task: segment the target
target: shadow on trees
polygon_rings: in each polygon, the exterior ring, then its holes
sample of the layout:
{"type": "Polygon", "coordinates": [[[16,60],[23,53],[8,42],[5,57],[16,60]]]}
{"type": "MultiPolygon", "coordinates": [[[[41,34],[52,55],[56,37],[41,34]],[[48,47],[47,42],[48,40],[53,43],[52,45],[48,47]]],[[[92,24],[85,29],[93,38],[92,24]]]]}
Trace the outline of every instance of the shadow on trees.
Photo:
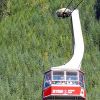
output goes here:
{"type": "Polygon", "coordinates": [[[94,5],[95,11],[95,16],[97,20],[100,20],[100,0],[96,0],[95,7],[94,5]]]}
{"type": "Polygon", "coordinates": [[[7,0],[0,0],[0,21],[4,15],[5,12],[7,8],[7,0]]]}

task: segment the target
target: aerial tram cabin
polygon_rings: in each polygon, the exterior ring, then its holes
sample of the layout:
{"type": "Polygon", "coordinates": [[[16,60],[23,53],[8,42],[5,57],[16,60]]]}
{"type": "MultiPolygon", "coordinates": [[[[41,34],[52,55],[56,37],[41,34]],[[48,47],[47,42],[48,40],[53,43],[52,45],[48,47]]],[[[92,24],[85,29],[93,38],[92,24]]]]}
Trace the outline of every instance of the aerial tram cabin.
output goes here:
{"type": "Polygon", "coordinates": [[[47,72],[46,72],[44,76],[43,92],[43,100],[86,100],[86,94],[85,85],[84,76],[84,72],[83,72],[79,70],[63,70],[55,71],[51,70],[47,72]]]}
{"type": "Polygon", "coordinates": [[[49,71],[45,72],[44,77],[43,87],[42,91],[43,95],[43,100],[86,100],[86,91],[85,86],[84,73],[85,72],[81,71],[81,62],[83,57],[84,51],[84,43],[82,33],[80,21],[79,15],[79,11],[76,9],[72,11],[72,10],[64,8],[62,8],[56,12],[58,16],[59,17],[63,18],[70,17],[71,15],[71,20],[73,27],[74,46],[74,52],[72,58],[71,57],[70,61],[63,65],[56,67],[51,67],[51,69],[49,71]]]}

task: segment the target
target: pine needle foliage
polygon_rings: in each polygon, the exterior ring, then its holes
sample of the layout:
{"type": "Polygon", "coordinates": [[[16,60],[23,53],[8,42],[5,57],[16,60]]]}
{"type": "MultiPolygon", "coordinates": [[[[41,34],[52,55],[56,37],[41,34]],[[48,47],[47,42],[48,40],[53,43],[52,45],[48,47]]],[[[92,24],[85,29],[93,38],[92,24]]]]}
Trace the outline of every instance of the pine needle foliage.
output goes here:
{"type": "MultiPolygon", "coordinates": [[[[62,7],[66,7],[70,1],[70,0],[35,0],[1,0],[0,3],[0,58],[0,100],[42,100],[42,91],[43,73],[49,69],[50,67],[55,66],[61,65],[68,61],[71,58],[72,54],[72,38],[71,23],[70,18],[66,19],[60,19],[56,17],[55,12],[58,9],[62,7]]],[[[99,78],[100,72],[100,33],[100,20],[95,17],[97,13],[96,14],[95,6],[98,7],[99,3],[94,0],[84,0],[84,1],[79,7],[80,15],[82,26],[83,33],[85,44],[85,53],[82,65],[84,72],[85,70],[86,76],[86,82],[87,96],[88,100],[100,100],[100,76],[99,78]]],[[[75,0],[71,7],[76,5],[80,0],[75,0]]]]}

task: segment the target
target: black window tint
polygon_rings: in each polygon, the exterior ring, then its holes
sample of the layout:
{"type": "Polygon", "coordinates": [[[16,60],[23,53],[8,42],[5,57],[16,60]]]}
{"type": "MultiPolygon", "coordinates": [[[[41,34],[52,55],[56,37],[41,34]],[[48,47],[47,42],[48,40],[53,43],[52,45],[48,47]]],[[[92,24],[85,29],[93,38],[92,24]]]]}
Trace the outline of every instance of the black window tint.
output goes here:
{"type": "Polygon", "coordinates": [[[44,87],[47,87],[51,85],[51,72],[47,72],[49,73],[46,73],[44,83],[44,87]]]}
{"type": "Polygon", "coordinates": [[[78,72],[66,72],[66,80],[78,80],[77,73],[78,72]]]}
{"type": "Polygon", "coordinates": [[[80,72],[79,75],[79,82],[80,86],[84,87],[84,77],[83,73],[80,72]]]}
{"type": "Polygon", "coordinates": [[[57,72],[53,72],[53,80],[64,80],[64,72],[59,72],[55,71],[57,72]]]}

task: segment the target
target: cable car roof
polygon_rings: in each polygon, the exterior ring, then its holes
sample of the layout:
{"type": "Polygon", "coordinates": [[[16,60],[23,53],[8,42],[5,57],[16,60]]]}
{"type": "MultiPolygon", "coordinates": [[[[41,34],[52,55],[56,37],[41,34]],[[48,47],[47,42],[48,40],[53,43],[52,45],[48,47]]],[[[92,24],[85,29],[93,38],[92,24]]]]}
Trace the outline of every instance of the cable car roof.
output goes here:
{"type": "Polygon", "coordinates": [[[45,72],[45,74],[51,71],[62,71],[73,72],[77,72],[78,71],[84,73],[82,74],[86,73],[82,70],[76,69],[71,70],[73,69],[64,69],[66,68],[62,69],[52,69],[51,67],[51,69],[45,72]]]}

